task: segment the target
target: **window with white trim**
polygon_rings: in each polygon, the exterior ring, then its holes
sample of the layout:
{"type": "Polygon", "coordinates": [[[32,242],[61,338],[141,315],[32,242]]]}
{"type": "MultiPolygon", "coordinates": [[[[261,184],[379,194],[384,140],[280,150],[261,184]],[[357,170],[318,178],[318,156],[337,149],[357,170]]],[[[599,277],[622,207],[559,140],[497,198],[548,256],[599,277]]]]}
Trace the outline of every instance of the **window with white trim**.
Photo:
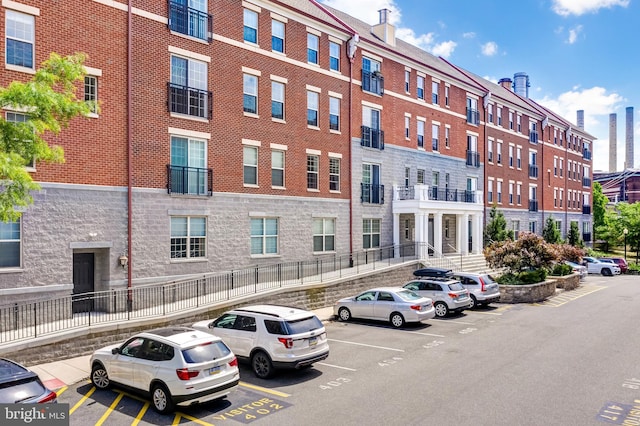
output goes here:
{"type": "Polygon", "coordinates": [[[307,62],[318,65],[319,61],[318,55],[319,45],[319,38],[317,35],[308,33],[307,36],[307,62]]]}
{"type": "Polygon", "coordinates": [[[257,179],[258,165],[258,148],[253,146],[245,146],[243,149],[243,183],[246,185],[257,185],[258,183],[257,179]]]}
{"type": "Polygon", "coordinates": [[[313,218],[313,252],[331,252],[335,251],[335,219],[331,218],[313,218]]]}
{"type": "Polygon", "coordinates": [[[380,219],[363,219],[363,249],[368,249],[380,247],[380,228],[381,223],[380,219]]]}
{"type": "Polygon", "coordinates": [[[251,218],[251,255],[269,255],[278,254],[279,222],[278,218],[251,218]]]}
{"type": "Polygon", "coordinates": [[[341,45],[337,43],[329,41],[329,45],[330,65],[330,70],[336,71],[340,72],[340,59],[341,45]]]}
{"type": "Polygon", "coordinates": [[[488,121],[489,123],[493,123],[493,106],[492,104],[488,104],[487,108],[488,114],[488,121]]]}
{"type": "Polygon", "coordinates": [[[245,41],[257,44],[258,40],[257,36],[258,28],[258,13],[252,10],[244,9],[243,19],[244,23],[243,34],[244,41],[245,41]]]}
{"type": "Polygon", "coordinates": [[[174,216],[170,218],[171,248],[171,259],[183,259],[202,258],[206,257],[207,230],[205,217],[183,216],[174,216]]]}
{"type": "Polygon", "coordinates": [[[329,97],[329,122],[330,120],[329,126],[330,130],[340,131],[340,99],[335,97],[329,97]]]}
{"type": "Polygon", "coordinates": [[[405,116],[405,138],[408,139],[409,139],[410,135],[410,118],[409,116],[405,116]]]}
{"type": "Polygon", "coordinates": [[[254,75],[248,74],[243,74],[243,108],[244,112],[252,114],[257,114],[257,99],[258,93],[257,89],[258,83],[258,77],[254,75]]]}
{"type": "Polygon", "coordinates": [[[439,151],[439,132],[440,126],[436,124],[432,124],[432,150],[435,151],[439,151]]]}
{"type": "Polygon", "coordinates": [[[521,183],[517,183],[516,188],[516,200],[518,205],[521,205],[521,189],[522,185],[521,183]]]}
{"type": "Polygon", "coordinates": [[[445,147],[448,148],[450,147],[450,127],[445,126],[445,147]]]}
{"type": "Polygon", "coordinates": [[[35,36],[35,17],[27,14],[21,13],[11,10],[5,10],[6,22],[5,56],[6,64],[27,68],[34,69],[35,53],[34,54],[35,36]]]}
{"type": "MultiPolygon", "coordinates": [[[[9,111],[5,112],[6,123],[14,123],[27,124],[30,118],[26,114],[9,111]]],[[[20,132],[20,137],[17,138],[26,141],[31,141],[33,133],[33,128],[29,126],[17,131],[20,132]]],[[[31,158],[30,160],[26,160],[25,167],[30,168],[35,168],[35,158],[31,158]]]]}
{"type": "Polygon", "coordinates": [[[521,153],[521,147],[517,147],[516,150],[516,165],[517,169],[521,169],[522,164],[521,153]]]}
{"type": "Polygon", "coordinates": [[[272,176],[272,186],[277,187],[284,187],[285,185],[284,179],[285,165],[285,152],[280,150],[272,150],[272,154],[271,156],[272,162],[271,166],[272,176]]]}
{"type": "Polygon", "coordinates": [[[307,155],[307,188],[309,189],[318,190],[319,186],[318,185],[319,161],[319,157],[316,155],[307,155]]]}
{"type": "Polygon", "coordinates": [[[487,185],[487,199],[489,203],[492,203],[493,201],[493,180],[488,180],[487,185]]]}
{"type": "Polygon", "coordinates": [[[97,91],[98,85],[96,76],[86,75],[84,79],[84,99],[89,105],[92,113],[98,113],[98,102],[97,91]]]}
{"type": "Polygon", "coordinates": [[[432,103],[435,104],[439,104],[439,83],[437,82],[432,82],[432,103]]]}
{"type": "Polygon", "coordinates": [[[189,58],[173,55],[171,55],[171,112],[205,118],[209,118],[209,112],[208,73],[208,67],[206,62],[196,60],[189,58]]]}
{"type": "Polygon", "coordinates": [[[277,119],[284,120],[285,85],[283,83],[275,81],[271,81],[272,91],[272,117],[277,119]]]}
{"type": "Polygon", "coordinates": [[[421,185],[425,184],[425,170],[423,169],[417,169],[417,184],[421,185]]]}
{"type": "Polygon", "coordinates": [[[307,123],[309,126],[318,127],[319,122],[318,120],[319,98],[319,93],[312,91],[307,91],[307,123]]]}
{"type": "Polygon", "coordinates": [[[203,195],[207,193],[208,172],[206,168],[207,160],[206,156],[207,150],[207,144],[205,140],[194,139],[181,136],[171,136],[171,193],[203,195]]]}
{"type": "Polygon", "coordinates": [[[417,98],[420,99],[424,99],[424,88],[425,78],[422,76],[417,76],[417,98]]]}
{"type": "Polygon", "coordinates": [[[488,153],[487,154],[487,161],[490,163],[492,163],[494,159],[493,142],[493,140],[492,139],[488,139],[487,146],[488,153]]]}
{"type": "Polygon", "coordinates": [[[21,229],[20,218],[17,221],[5,222],[0,221],[0,268],[17,268],[21,266],[21,229]]]}
{"type": "Polygon", "coordinates": [[[497,201],[500,205],[502,202],[502,181],[497,181],[497,201]]]}
{"type": "Polygon", "coordinates": [[[405,91],[406,93],[410,93],[410,79],[411,73],[409,70],[405,70],[405,84],[404,82],[405,87],[405,91]]]}
{"type": "Polygon", "coordinates": [[[285,23],[278,20],[272,19],[272,50],[280,53],[284,53],[285,28],[285,23]]]}
{"type": "Polygon", "coordinates": [[[424,148],[424,140],[425,122],[421,120],[417,120],[417,146],[420,148],[424,148]]]}
{"type": "Polygon", "coordinates": [[[329,187],[330,191],[340,191],[340,182],[341,162],[340,158],[330,157],[329,160],[329,187]]]}

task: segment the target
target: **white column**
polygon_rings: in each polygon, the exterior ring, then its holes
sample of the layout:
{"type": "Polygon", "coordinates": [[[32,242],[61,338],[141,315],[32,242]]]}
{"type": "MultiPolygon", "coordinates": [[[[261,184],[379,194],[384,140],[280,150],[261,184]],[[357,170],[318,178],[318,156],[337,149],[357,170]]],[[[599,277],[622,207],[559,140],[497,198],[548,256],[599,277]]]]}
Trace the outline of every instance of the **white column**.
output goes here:
{"type": "Polygon", "coordinates": [[[464,229],[463,216],[460,214],[456,214],[456,253],[463,253],[464,245],[464,233],[465,235],[464,229]]]}
{"type": "Polygon", "coordinates": [[[426,260],[427,259],[429,255],[428,247],[429,243],[429,212],[425,212],[422,219],[423,221],[423,240],[422,238],[423,243],[421,245],[421,249],[424,250],[423,256],[426,260]]]}
{"type": "Polygon", "coordinates": [[[472,215],[472,229],[474,233],[473,236],[473,247],[472,245],[473,254],[482,254],[483,239],[482,224],[483,214],[479,213],[472,215]]]}
{"type": "Polygon", "coordinates": [[[414,215],[415,225],[415,239],[416,247],[418,251],[418,257],[421,259],[425,258],[424,247],[425,224],[424,221],[424,213],[417,213],[414,215]]]}
{"type": "MultiPolygon", "coordinates": [[[[395,247],[399,247],[400,243],[400,214],[398,213],[394,213],[393,216],[393,243],[395,247]]],[[[399,257],[400,251],[401,250],[394,250],[394,257],[399,257]]]]}
{"type": "Polygon", "coordinates": [[[434,248],[438,253],[443,254],[443,238],[442,234],[443,220],[443,213],[439,212],[434,214],[434,248]]]}
{"type": "MultiPolygon", "coordinates": [[[[462,215],[462,246],[460,247],[462,255],[463,254],[467,254],[469,253],[469,249],[468,245],[469,237],[468,233],[469,231],[469,214],[466,213],[462,215]]],[[[472,228],[472,232],[473,234],[473,230],[472,228]]]]}

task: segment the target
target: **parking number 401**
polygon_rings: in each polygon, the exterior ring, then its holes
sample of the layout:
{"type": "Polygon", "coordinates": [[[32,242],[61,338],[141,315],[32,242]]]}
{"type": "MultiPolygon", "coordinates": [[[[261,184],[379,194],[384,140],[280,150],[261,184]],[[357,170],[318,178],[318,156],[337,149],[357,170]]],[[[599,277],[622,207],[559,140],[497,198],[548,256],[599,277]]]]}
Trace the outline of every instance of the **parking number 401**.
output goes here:
{"type": "Polygon", "coordinates": [[[339,377],[339,378],[321,385],[319,387],[324,390],[331,389],[333,389],[351,381],[351,379],[342,377],[339,377]]]}

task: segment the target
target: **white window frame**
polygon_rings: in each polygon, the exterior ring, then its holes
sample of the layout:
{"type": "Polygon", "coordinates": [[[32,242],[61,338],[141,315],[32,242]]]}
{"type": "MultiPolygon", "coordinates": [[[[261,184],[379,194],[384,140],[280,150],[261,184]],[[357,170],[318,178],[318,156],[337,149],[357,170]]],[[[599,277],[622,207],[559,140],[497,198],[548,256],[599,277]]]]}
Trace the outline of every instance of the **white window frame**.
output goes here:
{"type": "Polygon", "coordinates": [[[272,51],[280,53],[285,53],[285,23],[281,21],[276,19],[272,19],[272,51]],[[282,46],[282,50],[278,50],[274,48],[273,39],[277,39],[281,41],[282,46]]]}
{"type": "Polygon", "coordinates": [[[314,191],[319,191],[319,168],[320,160],[318,155],[312,154],[307,154],[307,165],[306,169],[307,173],[307,190],[314,191]]]}
{"type": "Polygon", "coordinates": [[[319,117],[319,93],[315,91],[307,90],[307,127],[318,128],[320,120],[319,117]],[[315,112],[315,124],[310,122],[309,115],[310,112],[315,112]]]}
{"type": "Polygon", "coordinates": [[[170,216],[170,257],[172,261],[200,259],[206,259],[207,255],[207,218],[204,216],[176,216],[170,216]],[[186,235],[180,233],[180,235],[177,234],[177,229],[174,230],[174,219],[186,219],[186,235]],[[203,235],[194,235],[194,230],[192,224],[196,219],[204,221],[203,235]],[[192,246],[196,239],[200,240],[198,246],[201,250],[192,250],[192,246]],[[177,249],[179,243],[173,240],[184,240],[181,245],[184,249],[177,249]]]}
{"type": "Polygon", "coordinates": [[[250,220],[251,224],[250,231],[250,238],[251,242],[250,247],[250,252],[252,257],[272,256],[279,254],[279,228],[280,230],[279,218],[275,217],[252,217],[250,220]],[[258,224],[258,221],[261,221],[261,234],[254,233],[254,224],[258,224]],[[272,226],[275,222],[275,233],[268,233],[269,224],[272,226]],[[259,245],[255,242],[259,242],[260,248],[259,252],[254,250],[259,245]],[[274,240],[276,244],[272,244],[274,240]]]}
{"type": "Polygon", "coordinates": [[[279,188],[285,188],[285,171],[286,151],[276,149],[272,149],[271,155],[272,183],[272,187],[279,188]],[[275,183],[274,173],[278,173],[281,174],[281,180],[280,184],[275,183]]]}
{"type": "Polygon", "coordinates": [[[307,33],[307,62],[310,64],[319,65],[319,36],[315,34],[307,33]],[[310,57],[312,52],[315,52],[315,61],[311,60],[312,58],[310,57]]]}
{"type": "Polygon", "coordinates": [[[5,9],[5,64],[8,69],[14,67],[18,70],[30,70],[35,71],[35,16],[9,9],[5,9]],[[31,50],[30,66],[23,63],[13,64],[8,62],[9,54],[8,55],[9,44],[9,40],[19,43],[30,44],[31,50]]]}
{"type": "Polygon", "coordinates": [[[319,253],[336,252],[336,218],[313,218],[313,253],[319,253]],[[330,240],[331,247],[327,247],[330,240]],[[321,247],[318,248],[317,241],[321,247]]]}
{"type": "Polygon", "coordinates": [[[3,256],[0,257],[5,264],[0,264],[0,270],[5,269],[14,269],[22,267],[22,227],[21,220],[20,218],[12,222],[0,222],[0,244],[3,248],[3,256]],[[14,258],[16,256],[7,256],[6,254],[8,245],[14,246],[17,243],[17,263],[8,263],[9,257],[14,258]],[[17,238],[15,237],[17,232],[17,238]]]}
{"type": "Polygon", "coordinates": [[[336,157],[329,157],[329,185],[330,191],[336,192],[340,192],[340,185],[341,163],[341,159],[336,157]]]}
{"type": "Polygon", "coordinates": [[[243,13],[243,41],[248,43],[257,44],[259,39],[258,28],[259,15],[256,11],[244,8],[243,13]],[[255,40],[248,40],[245,33],[246,29],[251,29],[255,34],[255,40]]]}
{"type": "Polygon", "coordinates": [[[243,146],[243,182],[244,186],[249,186],[253,187],[258,186],[258,147],[254,146],[243,146]],[[247,171],[251,169],[255,170],[255,182],[247,182],[247,171]],[[249,161],[253,160],[247,156],[249,152],[255,153],[255,161],[249,161]]]}
{"type": "Polygon", "coordinates": [[[363,249],[366,250],[378,248],[380,247],[381,229],[381,219],[369,218],[365,218],[363,221],[363,249]],[[377,235],[377,244],[374,240],[377,235]],[[364,242],[366,242],[368,236],[368,244],[364,242]]]}
{"type": "Polygon", "coordinates": [[[340,59],[341,45],[330,40],[329,45],[330,60],[329,62],[330,70],[340,72],[340,67],[341,63],[340,59]],[[332,65],[337,61],[337,66],[332,65]]]}
{"type": "Polygon", "coordinates": [[[271,114],[272,118],[283,121],[286,119],[285,112],[285,84],[281,82],[271,80],[271,93],[272,91],[271,97],[272,103],[271,114]],[[275,103],[280,104],[282,108],[282,116],[277,118],[274,114],[273,105],[275,103]]]}
{"type": "Polygon", "coordinates": [[[329,127],[331,131],[339,132],[341,128],[340,127],[340,109],[341,105],[340,98],[329,96],[329,127]],[[334,128],[334,122],[335,120],[338,128],[334,128]]]}
{"type": "Polygon", "coordinates": [[[253,115],[258,115],[259,111],[258,106],[258,76],[252,74],[244,73],[243,76],[243,97],[250,97],[255,99],[255,111],[248,111],[244,109],[244,100],[243,103],[243,113],[253,115]]]}

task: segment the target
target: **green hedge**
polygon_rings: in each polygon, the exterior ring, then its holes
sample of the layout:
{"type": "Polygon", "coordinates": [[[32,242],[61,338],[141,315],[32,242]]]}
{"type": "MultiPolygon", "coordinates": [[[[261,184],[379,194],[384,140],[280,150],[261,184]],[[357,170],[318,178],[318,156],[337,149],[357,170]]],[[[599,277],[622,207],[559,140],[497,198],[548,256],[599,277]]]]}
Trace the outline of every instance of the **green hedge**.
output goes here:
{"type": "Polygon", "coordinates": [[[508,273],[502,275],[495,280],[500,284],[507,285],[525,285],[543,282],[546,280],[547,272],[545,269],[541,268],[541,269],[526,271],[519,272],[518,274],[508,273]]]}

